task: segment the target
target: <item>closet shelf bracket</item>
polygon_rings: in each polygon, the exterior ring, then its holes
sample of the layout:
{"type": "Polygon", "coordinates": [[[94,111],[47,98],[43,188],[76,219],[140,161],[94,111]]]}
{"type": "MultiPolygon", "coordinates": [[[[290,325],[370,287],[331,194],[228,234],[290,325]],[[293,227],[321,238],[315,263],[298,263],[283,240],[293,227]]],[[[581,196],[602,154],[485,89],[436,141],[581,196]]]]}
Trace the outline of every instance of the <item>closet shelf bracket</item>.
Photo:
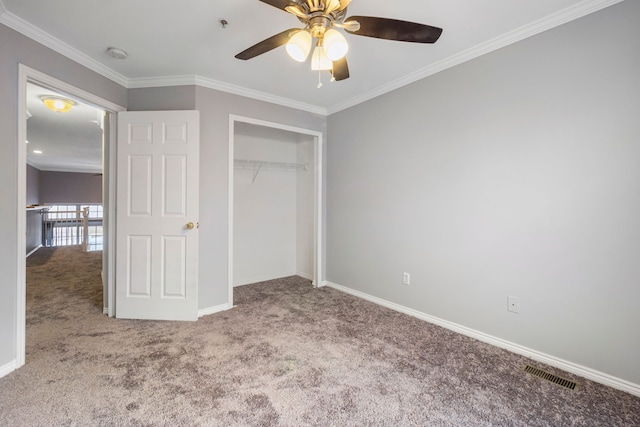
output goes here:
{"type": "Polygon", "coordinates": [[[259,172],[262,167],[263,163],[261,162],[260,162],[255,170],[252,180],[252,183],[255,183],[256,178],[259,172]]]}

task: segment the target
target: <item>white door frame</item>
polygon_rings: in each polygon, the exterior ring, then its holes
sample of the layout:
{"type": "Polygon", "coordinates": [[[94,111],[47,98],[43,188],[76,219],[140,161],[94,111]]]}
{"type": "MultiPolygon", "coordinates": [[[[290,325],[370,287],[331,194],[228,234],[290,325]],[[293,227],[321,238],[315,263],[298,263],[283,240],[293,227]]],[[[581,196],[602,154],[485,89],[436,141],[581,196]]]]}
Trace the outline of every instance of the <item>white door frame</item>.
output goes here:
{"type": "MultiPolygon", "coordinates": [[[[17,246],[16,251],[17,255],[16,342],[16,369],[24,365],[25,361],[26,337],[26,217],[25,213],[26,199],[26,162],[27,158],[25,141],[27,134],[27,113],[26,99],[28,82],[52,89],[110,113],[116,113],[126,108],[24,65],[19,63],[18,94],[17,185],[17,246]]],[[[113,276],[115,259],[112,255],[115,247],[115,175],[115,120],[110,120],[109,141],[105,141],[103,154],[108,162],[108,170],[103,170],[103,187],[109,188],[108,197],[105,201],[108,217],[106,226],[108,231],[106,243],[109,250],[103,254],[103,259],[106,266],[109,316],[114,308],[113,300],[114,290],[113,276]]]]}
{"type": "Polygon", "coordinates": [[[234,160],[235,122],[250,124],[312,136],[314,140],[314,168],[315,172],[314,185],[314,254],[313,287],[319,287],[325,285],[322,276],[322,260],[323,250],[322,246],[323,226],[323,199],[322,194],[323,172],[322,168],[323,162],[323,136],[322,132],[292,126],[253,118],[230,114],[229,119],[229,188],[228,192],[229,198],[228,206],[229,210],[228,227],[228,306],[233,307],[233,247],[234,189],[234,160]]]}

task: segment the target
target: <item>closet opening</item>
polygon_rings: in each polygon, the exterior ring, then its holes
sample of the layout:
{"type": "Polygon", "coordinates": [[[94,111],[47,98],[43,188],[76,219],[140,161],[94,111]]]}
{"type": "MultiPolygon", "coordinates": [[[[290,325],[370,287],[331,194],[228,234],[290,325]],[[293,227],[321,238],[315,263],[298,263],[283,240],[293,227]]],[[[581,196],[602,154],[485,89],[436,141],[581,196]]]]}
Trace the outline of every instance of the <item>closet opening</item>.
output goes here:
{"type": "Polygon", "coordinates": [[[296,275],[311,280],[314,286],[320,286],[319,269],[320,262],[321,186],[321,133],[253,120],[236,118],[231,124],[232,131],[230,149],[230,260],[229,269],[231,298],[234,287],[296,275]]]}

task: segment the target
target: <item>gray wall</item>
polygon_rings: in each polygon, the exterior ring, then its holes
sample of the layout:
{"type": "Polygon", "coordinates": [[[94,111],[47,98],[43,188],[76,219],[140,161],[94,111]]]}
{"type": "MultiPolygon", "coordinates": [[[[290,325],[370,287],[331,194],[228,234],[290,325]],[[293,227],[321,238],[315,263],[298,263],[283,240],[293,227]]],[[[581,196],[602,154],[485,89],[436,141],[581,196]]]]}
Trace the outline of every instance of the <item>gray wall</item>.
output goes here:
{"type": "MultiPolygon", "coordinates": [[[[16,252],[17,242],[16,228],[18,209],[16,204],[17,196],[18,140],[18,64],[21,63],[120,105],[126,105],[127,97],[126,89],[41,45],[1,24],[0,25],[0,96],[5,102],[0,119],[0,181],[0,242],[0,325],[0,368],[15,360],[16,352],[16,327],[17,256],[25,256],[16,252]]],[[[23,214],[22,206],[19,213],[23,214]]]]}
{"type": "Polygon", "coordinates": [[[326,118],[318,115],[201,87],[189,86],[176,87],[134,89],[129,91],[129,110],[165,110],[196,109],[200,111],[201,140],[200,145],[200,221],[199,298],[199,309],[206,309],[227,303],[228,253],[228,207],[229,115],[234,114],[322,132],[326,131],[326,118]]]}
{"type": "Polygon", "coordinates": [[[631,382],[640,385],[640,339],[638,334],[640,290],[640,85],[640,2],[623,2],[331,116],[329,122],[327,197],[327,280],[631,382]],[[520,297],[520,314],[507,313],[507,295],[520,297]],[[411,272],[411,286],[402,285],[402,272],[411,272]]]}
{"type": "Polygon", "coordinates": [[[27,165],[26,170],[26,205],[33,205],[40,204],[40,171],[36,168],[30,165],[27,165]]]}
{"type": "Polygon", "coordinates": [[[142,88],[130,89],[128,92],[128,102],[127,109],[130,111],[146,111],[179,110],[195,110],[195,86],[170,86],[172,87],[152,88],[142,88]]]}
{"type": "Polygon", "coordinates": [[[99,174],[87,173],[40,171],[40,199],[43,204],[86,203],[95,203],[102,204],[102,175],[99,174]]]}

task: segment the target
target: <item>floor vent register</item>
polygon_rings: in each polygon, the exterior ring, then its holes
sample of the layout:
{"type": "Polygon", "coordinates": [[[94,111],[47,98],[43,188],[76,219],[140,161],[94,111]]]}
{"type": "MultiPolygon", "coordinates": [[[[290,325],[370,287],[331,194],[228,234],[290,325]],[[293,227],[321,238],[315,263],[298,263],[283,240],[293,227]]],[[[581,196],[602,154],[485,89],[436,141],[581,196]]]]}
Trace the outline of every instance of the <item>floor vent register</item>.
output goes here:
{"type": "Polygon", "coordinates": [[[548,372],[535,367],[528,365],[524,365],[523,371],[530,374],[545,380],[556,384],[568,389],[572,390],[576,390],[578,386],[576,382],[560,377],[548,372]]]}

